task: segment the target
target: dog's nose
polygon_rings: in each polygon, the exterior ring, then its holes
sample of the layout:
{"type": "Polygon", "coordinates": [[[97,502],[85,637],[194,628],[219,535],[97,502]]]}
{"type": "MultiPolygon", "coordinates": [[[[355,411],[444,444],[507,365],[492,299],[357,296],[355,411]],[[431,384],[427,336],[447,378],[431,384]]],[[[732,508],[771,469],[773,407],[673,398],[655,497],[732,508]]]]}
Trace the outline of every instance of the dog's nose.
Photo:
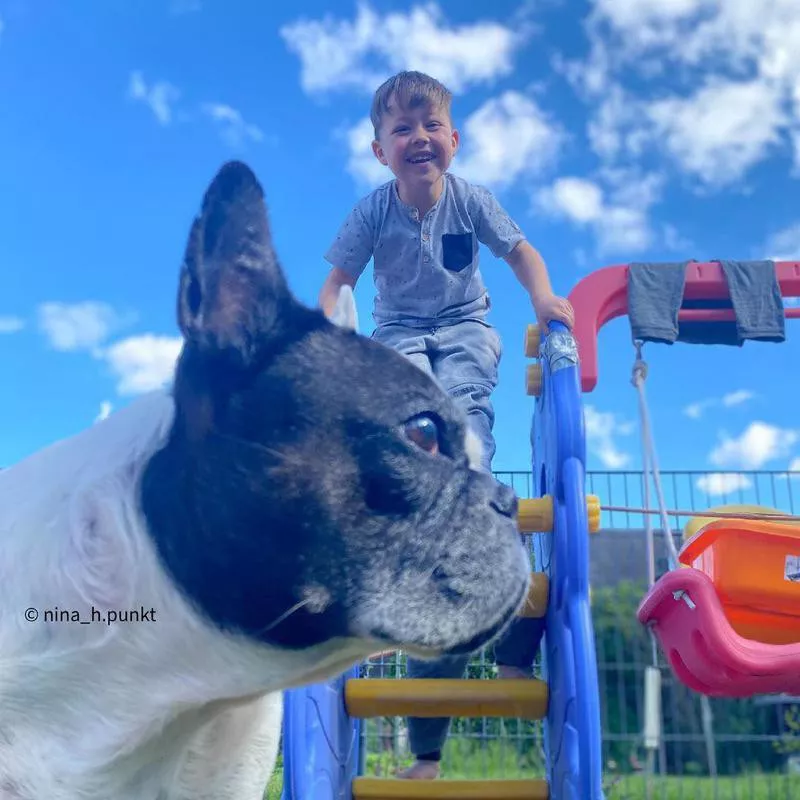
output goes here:
{"type": "Polygon", "coordinates": [[[498,483],[492,500],[490,504],[496,511],[504,516],[511,518],[517,514],[518,508],[518,501],[516,493],[509,487],[503,483],[498,483]]]}

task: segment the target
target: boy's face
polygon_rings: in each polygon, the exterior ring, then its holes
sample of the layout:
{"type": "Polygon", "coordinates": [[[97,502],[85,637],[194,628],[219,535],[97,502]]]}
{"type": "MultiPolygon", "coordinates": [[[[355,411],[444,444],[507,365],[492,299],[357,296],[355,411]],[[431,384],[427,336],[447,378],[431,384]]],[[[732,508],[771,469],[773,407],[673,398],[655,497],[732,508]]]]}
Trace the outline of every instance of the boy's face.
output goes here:
{"type": "Polygon", "coordinates": [[[450,116],[445,109],[427,103],[411,108],[400,108],[393,96],[389,103],[389,112],[385,113],[379,131],[379,139],[373,142],[373,151],[380,162],[389,167],[400,182],[409,186],[432,185],[437,182],[449,166],[458,147],[459,135],[452,127],[450,116]]]}

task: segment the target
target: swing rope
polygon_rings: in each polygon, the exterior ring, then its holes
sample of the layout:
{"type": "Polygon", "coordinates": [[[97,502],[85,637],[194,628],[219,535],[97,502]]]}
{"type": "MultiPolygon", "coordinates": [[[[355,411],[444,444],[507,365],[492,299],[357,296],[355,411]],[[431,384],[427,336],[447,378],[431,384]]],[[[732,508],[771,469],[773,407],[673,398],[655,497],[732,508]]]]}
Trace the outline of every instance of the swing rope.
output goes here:
{"type": "MultiPolygon", "coordinates": [[[[637,389],[638,398],[643,457],[644,501],[645,508],[650,509],[649,473],[652,473],[658,504],[658,513],[661,518],[661,523],[667,546],[670,569],[676,569],[679,564],[678,553],[673,539],[662,488],[653,432],[646,398],[645,383],[648,372],[648,366],[642,355],[643,341],[635,341],[636,357],[632,371],[632,384],[637,389]]],[[[649,589],[655,584],[655,561],[653,529],[649,513],[646,517],[646,528],[649,563],[649,589]]]]}
{"type": "MultiPolygon", "coordinates": [[[[669,570],[679,568],[678,552],[674,541],[662,488],[654,437],[644,386],[648,373],[648,366],[642,355],[643,341],[635,340],[636,357],[634,363],[631,382],[637,390],[643,454],[643,499],[645,512],[648,559],[648,583],[651,590],[655,583],[655,558],[654,535],[651,516],[654,512],[659,515],[668,553],[669,570]],[[651,511],[649,481],[651,473],[658,502],[658,511],[651,511]]],[[[665,766],[663,752],[661,748],[661,675],[658,663],[658,650],[654,630],[649,629],[652,650],[653,666],[647,668],[645,675],[645,721],[644,740],[648,755],[647,796],[652,797],[652,778],[654,771],[655,751],[660,751],[662,772],[665,766]]],[[[701,715],[710,773],[716,778],[717,772],[716,756],[713,737],[713,718],[708,697],[701,696],[701,715]]],[[[741,513],[730,516],[741,518],[741,513]]]]}

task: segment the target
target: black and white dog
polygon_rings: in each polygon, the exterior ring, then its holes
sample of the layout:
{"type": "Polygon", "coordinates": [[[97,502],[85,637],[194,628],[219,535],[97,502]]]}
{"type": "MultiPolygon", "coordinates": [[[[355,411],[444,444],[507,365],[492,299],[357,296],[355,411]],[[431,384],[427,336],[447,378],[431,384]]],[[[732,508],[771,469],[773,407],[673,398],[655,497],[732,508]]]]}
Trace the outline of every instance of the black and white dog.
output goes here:
{"type": "MultiPolygon", "coordinates": [[[[422,658],[475,650],[502,631],[524,601],[530,566],[517,532],[515,495],[470,465],[465,418],[436,384],[403,357],[299,304],[290,292],[273,250],[262,189],[247,166],[235,161],[222,167],[205,194],[201,212],[192,225],[179,282],[177,312],[184,343],[170,391],[152,393],[80,434],[43,450],[0,473],[0,799],[7,800],[259,800],[275,762],[281,719],[281,690],[333,676],[374,651],[398,646],[422,658]]],[[[352,320],[352,295],[344,295],[338,312],[352,320]]]]}

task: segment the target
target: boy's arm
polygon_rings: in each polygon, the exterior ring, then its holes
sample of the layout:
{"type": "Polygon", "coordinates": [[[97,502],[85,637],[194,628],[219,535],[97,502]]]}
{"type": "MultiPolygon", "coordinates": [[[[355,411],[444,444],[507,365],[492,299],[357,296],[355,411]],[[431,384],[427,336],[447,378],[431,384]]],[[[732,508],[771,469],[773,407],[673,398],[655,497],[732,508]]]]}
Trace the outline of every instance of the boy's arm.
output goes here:
{"type": "Polygon", "coordinates": [[[340,290],[343,285],[348,285],[354,289],[358,278],[352,276],[340,268],[334,266],[330,271],[324,282],[319,294],[319,304],[326,316],[330,317],[336,304],[340,290]]]}
{"type": "Polygon", "coordinates": [[[567,299],[556,296],[553,291],[546,266],[540,254],[525,240],[521,240],[504,259],[511,267],[520,283],[528,292],[539,323],[547,330],[547,322],[554,320],[562,322],[572,329],[574,322],[574,312],[567,299]]]}
{"type": "Polygon", "coordinates": [[[354,289],[357,281],[373,254],[373,242],[374,238],[372,220],[373,216],[369,211],[369,198],[355,206],[340,227],[335,239],[324,255],[325,260],[332,266],[320,290],[318,302],[325,315],[330,318],[336,305],[341,287],[347,285],[354,289]]]}
{"type": "Polygon", "coordinates": [[[478,239],[489,247],[495,257],[502,257],[512,268],[518,280],[528,293],[539,323],[546,332],[548,321],[555,320],[560,321],[573,328],[574,318],[572,307],[567,300],[556,296],[553,292],[545,263],[539,253],[529,244],[520,228],[508,215],[488,189],[480,186],[472,186],[472,215],[475,220],[478,239]]]}
{"type": "Polygon", "coordinates": [[[553,293],[546,266],[540,254],[525,240],[521,240],[504,259],[510,265],[520,283],[526,290],[535,304],[536,299],[553,293]]]}

